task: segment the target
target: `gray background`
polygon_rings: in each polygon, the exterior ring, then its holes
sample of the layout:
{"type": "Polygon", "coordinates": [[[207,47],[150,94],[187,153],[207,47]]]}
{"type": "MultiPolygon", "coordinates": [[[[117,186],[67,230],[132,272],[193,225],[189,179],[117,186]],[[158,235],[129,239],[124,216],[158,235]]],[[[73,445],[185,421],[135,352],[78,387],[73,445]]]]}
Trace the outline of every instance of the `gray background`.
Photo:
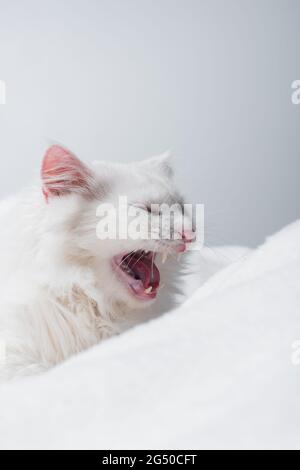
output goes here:
{"type": "Polygon", "coordinates": [[[7,104],[0,106],[0,168],[1,176],[0,197],[12,192],[27,183],[39,166],[41,157],[48,138],[62,142],[87,161],[97,158],[119,161],[142,159],[170,148],[174,151],[178,181],[189,202],[200,202],[206,205],[206,236],[209,244],[239,243],[255,245],[276,230],[300,216],[299,177],[300,171],[300,106],[291,104],[291,83],[300,77],[300,0],[294,0],[64,0],[36,0],[16,1],[0,0],[0,78],[7,82],[7,104]]]}

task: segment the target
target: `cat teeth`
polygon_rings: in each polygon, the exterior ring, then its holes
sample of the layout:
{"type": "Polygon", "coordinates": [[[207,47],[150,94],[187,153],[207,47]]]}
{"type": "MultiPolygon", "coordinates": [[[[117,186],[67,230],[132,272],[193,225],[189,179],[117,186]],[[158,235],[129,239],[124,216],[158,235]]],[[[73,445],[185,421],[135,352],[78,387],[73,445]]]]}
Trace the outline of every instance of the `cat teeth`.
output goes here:
{"type": "Polygon", "coordinates": [[[152,291],[152,286],[148,287],[150,288],[145,289],[145,291],[143,291],[147,294],[150,294],[152,291]]]}
{"type": "Polygon", "coordinates": [[[162,255],[162,263],[164,264],[166,262],[168,255],[165,251],[162,255]]]}

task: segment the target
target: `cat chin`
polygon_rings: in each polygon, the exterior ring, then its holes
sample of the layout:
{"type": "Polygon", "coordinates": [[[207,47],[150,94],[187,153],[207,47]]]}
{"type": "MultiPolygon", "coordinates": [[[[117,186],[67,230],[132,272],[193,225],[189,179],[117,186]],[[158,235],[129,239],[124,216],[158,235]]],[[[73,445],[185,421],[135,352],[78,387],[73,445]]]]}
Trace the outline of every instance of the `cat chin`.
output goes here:
{"type": "Polygon", "coordinates": [[[137,294],[136,292],[119,281],[118,282],[118,286],[120,290],[120,298],[121,296],[123,301],[127,306],[127,307],[132,309],[141,308],[146,308],[151,305],[156,301],[158,293],[152,295],[146,294],[137,294]]]}
{"type": "Polygon", "coordinates": [[[121,285],[121,290],[124,292],[120,293],[120,301],[124,306],[127,312],[126,314],[130,314],[131,311],[145,310],[153,305],[158,300],[156,299],[157,298],[144,300],[136,297],[129,292],[125,287],[121,285]]]}

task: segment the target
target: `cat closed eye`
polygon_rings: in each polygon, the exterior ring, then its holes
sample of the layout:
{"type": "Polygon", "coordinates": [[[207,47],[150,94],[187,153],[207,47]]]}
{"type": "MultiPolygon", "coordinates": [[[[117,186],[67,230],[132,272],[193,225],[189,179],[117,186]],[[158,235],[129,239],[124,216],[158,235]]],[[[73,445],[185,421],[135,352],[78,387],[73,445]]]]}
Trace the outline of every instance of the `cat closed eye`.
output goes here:
{"type": "Polygon", "coordinates": [[[155,205],[147,205],[145,206],[145,210],[150,214],[157,215],[161,215],[161,211],[157,204],[153,204],[155,205]]]}
{"type": "Polygon", "coordinates": [[[138,203],[133,206],[141,209],[149,213],[149,214],[160,215],[161,213],[157,204],[152,205],[150,204],[144,204],[138,203]]]}

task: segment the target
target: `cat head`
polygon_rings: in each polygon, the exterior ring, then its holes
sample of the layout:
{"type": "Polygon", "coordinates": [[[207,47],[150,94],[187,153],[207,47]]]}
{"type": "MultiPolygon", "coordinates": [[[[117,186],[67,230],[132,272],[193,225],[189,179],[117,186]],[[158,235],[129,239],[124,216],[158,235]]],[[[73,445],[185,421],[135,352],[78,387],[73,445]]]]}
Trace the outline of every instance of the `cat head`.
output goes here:
{"type": "Polygon", "coordinates": [[[131,308],[140,308],[150,305],[157,297],[163,283],[162,266],[168,255],[174,257],[186,250],[187,246],[193,239],[193,233],[185,229],[187,216],[183,214],[183,201],[174,184],[172,171],[168,155],[164,155],[140,162],[121,164],[98,161],[89,167],[68,150],[60,146],[56,145],[49,148],[43,160],[41,173],[45,210],[52,225],[52,230],[60,234],[61,251],[60,256],[64,263],[87,268],[93,273],[95,287],[99,289],[106,302],[121,304],[131,308]],[[115,232],[104,233],[104,213],[106,227],[109,221],[116,226],[115,232]],[[124,233],[124,222],[128,229],[131,221],[131,232],[124,233]],[[130,210],[134,210],[135,218],[128,220],[130,210]],[[124,204],[126,200],[127,218],[124,219],[124,204]],[[136,236],[132,236],[132,228],[137,227],[136,236]],[[121,221],[123,233],[120,232],[121,221]],[[172,209],[168,214],[167,207],[172,209]],[[160,211],[163,206],[164,214],[160,211]]]}

